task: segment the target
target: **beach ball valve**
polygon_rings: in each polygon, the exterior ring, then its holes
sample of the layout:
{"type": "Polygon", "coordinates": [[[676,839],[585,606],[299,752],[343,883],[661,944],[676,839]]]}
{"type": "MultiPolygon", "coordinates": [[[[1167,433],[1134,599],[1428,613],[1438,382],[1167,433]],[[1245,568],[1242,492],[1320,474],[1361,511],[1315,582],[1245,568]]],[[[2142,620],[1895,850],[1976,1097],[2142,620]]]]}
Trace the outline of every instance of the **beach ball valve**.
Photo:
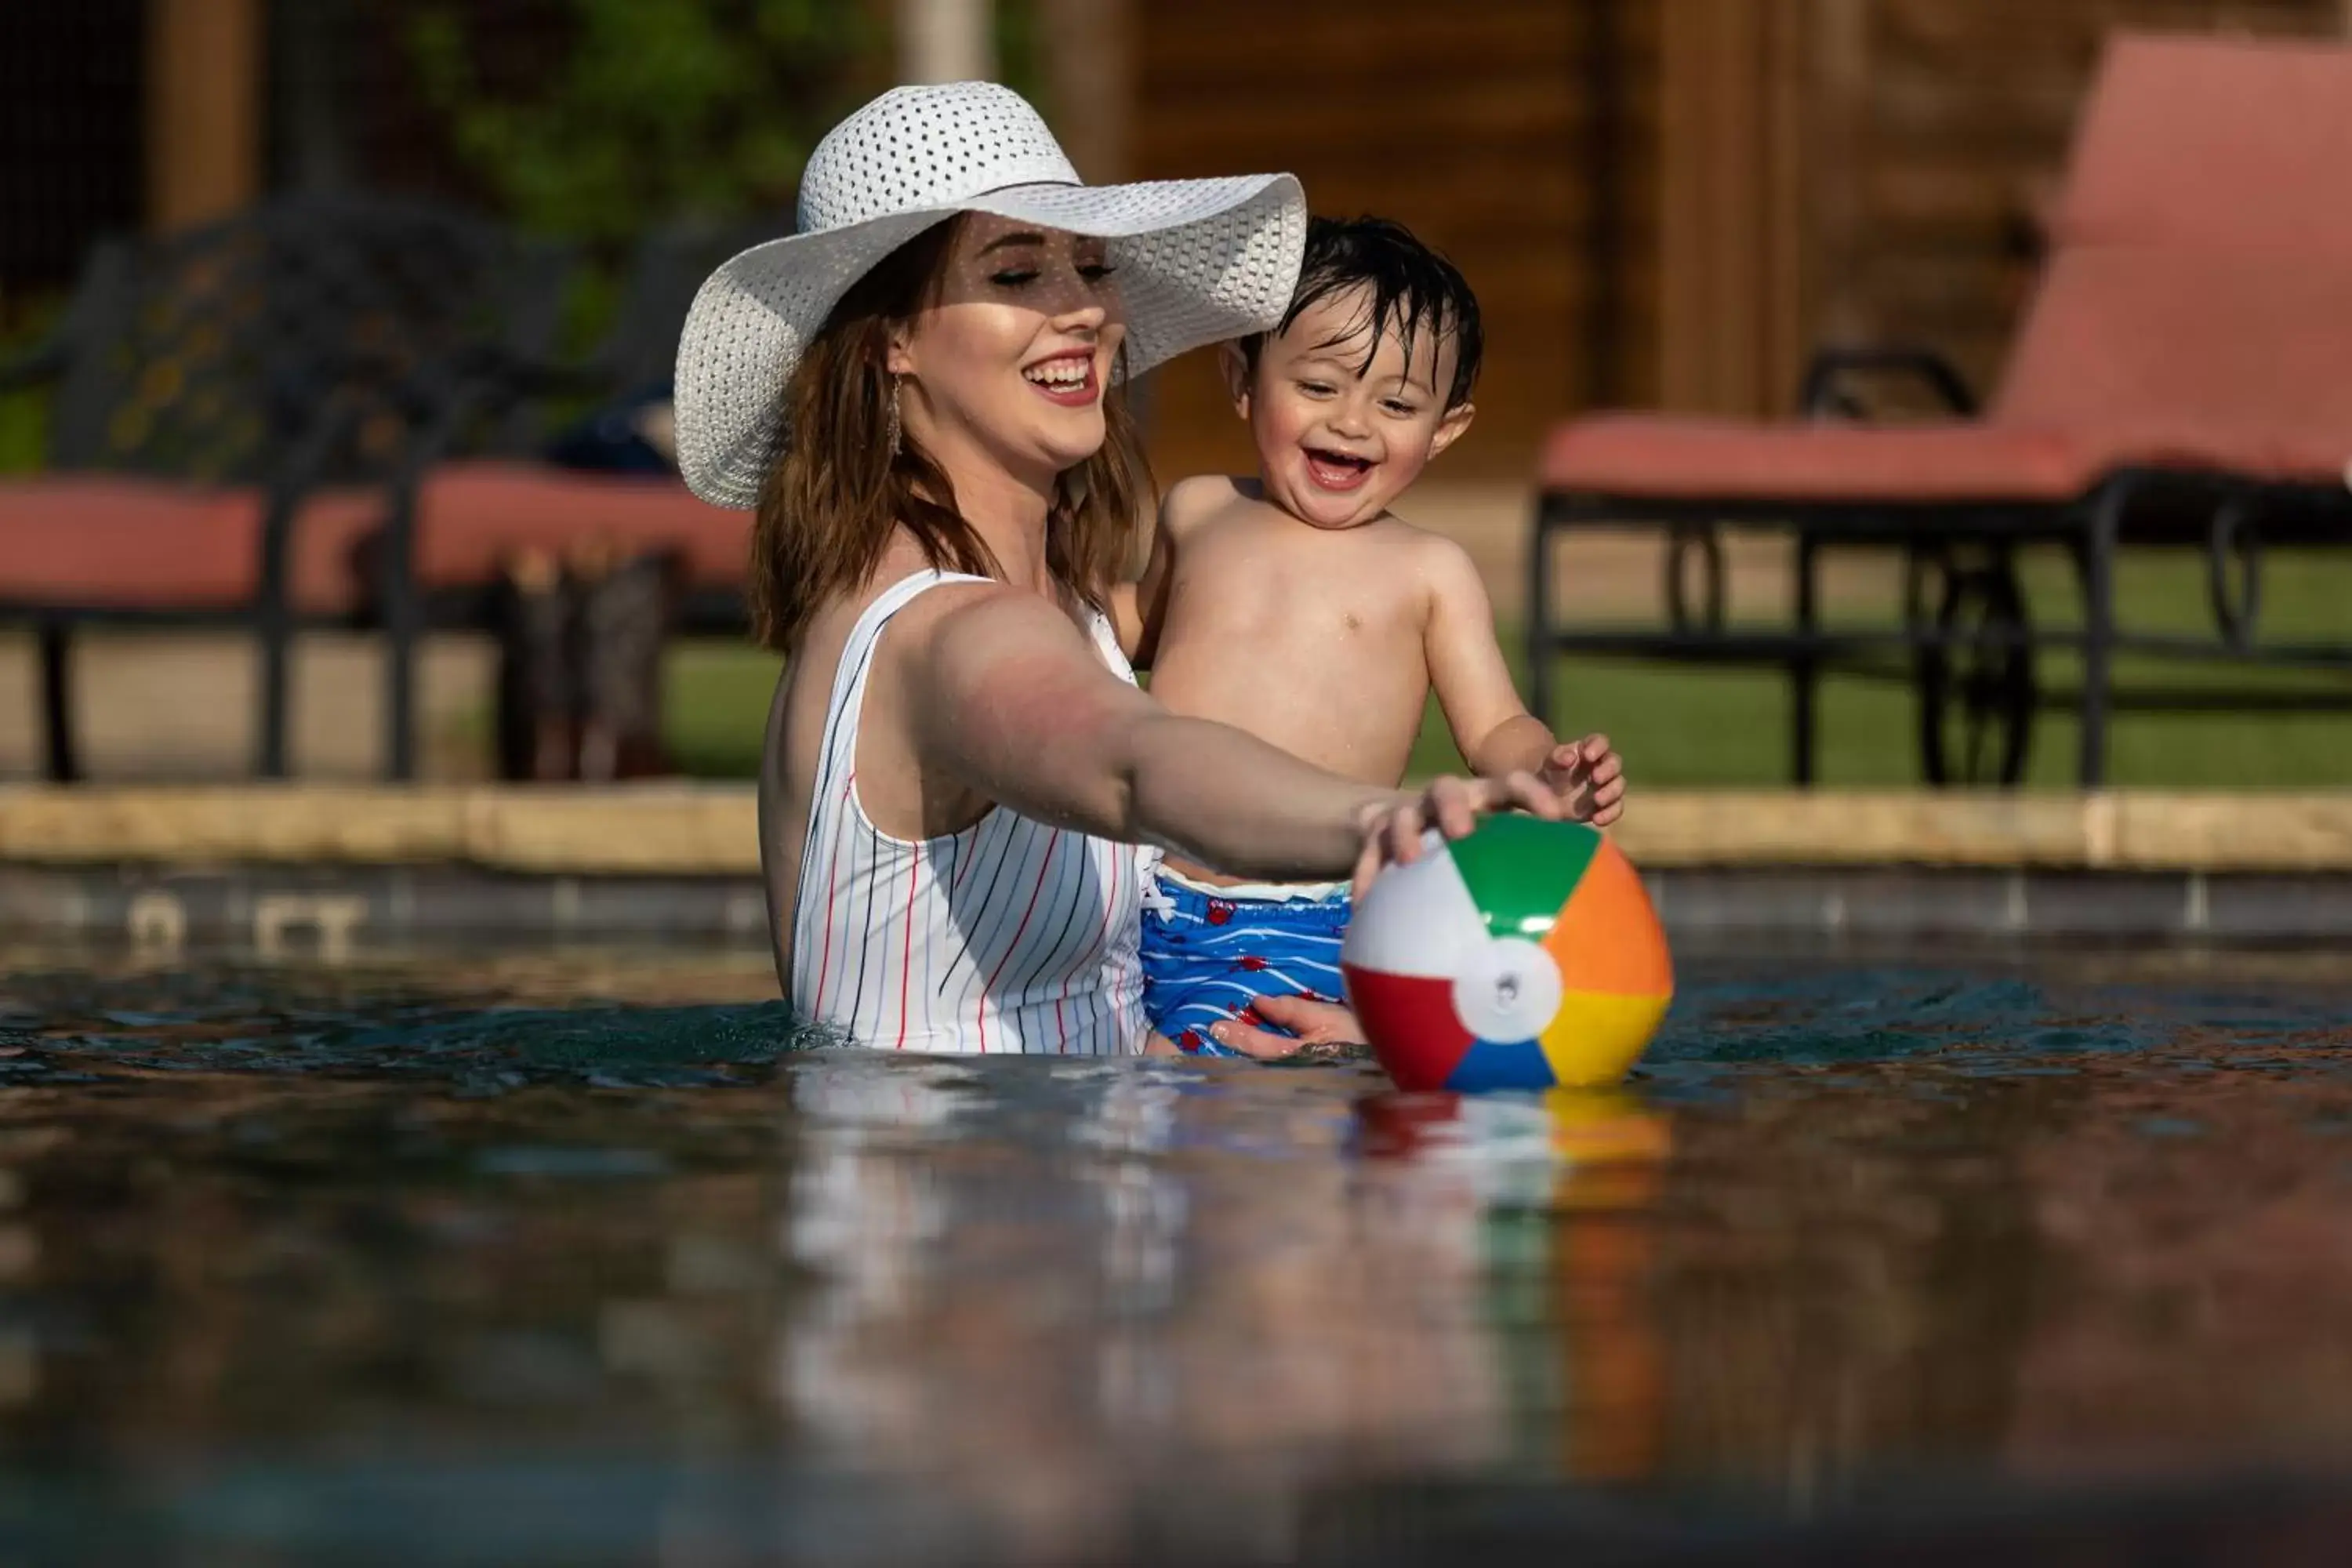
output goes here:
{"type": "Polygon", "coordinates": [[[1672,970],[1663,930],[1635,870],[1605,835],[1588,826],[1507,815],[1486,819],[1466,837],[1448,843],[1433,833],[1416,861],[1383,869],[1356,909],[1342,947],[1341,966],[1349,1002],[1382,1066],[1402,1089],[1465,1090],[1597,1086],[1622,1079],[1654,1034],[1672,998],[1672,970]]]}

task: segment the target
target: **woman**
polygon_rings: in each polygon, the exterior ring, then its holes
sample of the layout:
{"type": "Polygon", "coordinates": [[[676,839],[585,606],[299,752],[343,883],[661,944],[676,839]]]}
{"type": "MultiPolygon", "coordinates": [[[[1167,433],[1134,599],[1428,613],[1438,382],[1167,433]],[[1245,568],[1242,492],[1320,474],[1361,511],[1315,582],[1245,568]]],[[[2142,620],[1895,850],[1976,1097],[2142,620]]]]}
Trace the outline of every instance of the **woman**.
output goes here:
{"type": "MultiPolygon", "coordinates": [[[[1369,788],[1321,773],[1235,730],[1170,715],[1136,688],[1101,611],[1129,547],[1142,467],[1115,384],[1188,348],[1272,325],[1294,284],[1305,212],[1288,175],[1087,189],[1027,103],[1000,86],[896,89],[828,133],[803,176],[799,235],[745,251],[705,283],[681,339],[677,408],[680,468],[698,494],[722,505],[757,505],[751,595],[759,636],[789,657],[767,727],[760,794],[762,855],[780,980],[798,1010],[866,1044],[934,1051],[1129,1052],[1147,1045],[1139,1004],[1139,895],[1155,845],[1238,874],[1275,879],[1357,875],[1415,854],[1426,826],[1465,834],[1477,813],[1515,806],[1554,816],[1559,805],[1535,780],[1439,784],[1417,795],[1369,788]]],[[[1333,1018],[1285,1015],[1327,1032],[1333,1018]]]]}

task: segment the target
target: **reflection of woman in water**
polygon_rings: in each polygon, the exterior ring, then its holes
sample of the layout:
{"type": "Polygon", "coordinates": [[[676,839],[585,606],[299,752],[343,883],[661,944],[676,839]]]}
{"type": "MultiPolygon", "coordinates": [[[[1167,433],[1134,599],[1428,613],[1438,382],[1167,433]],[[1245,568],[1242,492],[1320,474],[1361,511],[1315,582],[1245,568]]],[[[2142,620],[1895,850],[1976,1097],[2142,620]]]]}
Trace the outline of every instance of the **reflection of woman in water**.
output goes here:
{"type": "Polygon", "coordinates": [[[784,1237],[801,1280],[779,1332],[780,1392],[804,1458],[815,1467],[921,1478],[926,1500],[1003,1535],[1011,1560],[1122,1561],[1137,1519],[1214,1506],[1185,1525],[1217,1548],[1283,1538],[1317,1489],[1363,1473],[1461,1474],[1509,1460],[1505,1369],[1486,1310],[1481,1194],[1461,1190],[1451,1162],[1368,1173],[1350,1154],[1348,1079],[1327,1073],[1255,1073],[1210,1081],[1177,1068],[1072,1062],[982,1072],[955,1061],[820,1051],[790,1063],[795,1131],[784,1237]]]}
{"type": "Polygon", "coordinates": [[[1191,347],[1273,325],[1289,299],[1304,229],[1299,191],[1286,175],[1087,189],[1027,104],[1002,87],[897,89],[835,127],[814,153],[803,183],[800,234],[735,257],[701,290],[680,344],[677,412],[680,470],[706,500],[757,508],[752,596],[762,639],[789,656],[768,726],[761,784],[761,846],[780,979],[797,1009],[866,1043],[933,1051],[1132,1052],[1147,1046],[1136,950],[1150,844],[1249,877],[1330,878],[1414,855],[1426,825],[1459,836],[1479,813],[1515,805],[1551,816],[1559,805],[1535,780],[1439,783],[1418,794],[1373,789],[1325,773],[1232,728],[1172,716],[1136,689],[1099,609],[1128,552],[1142,465],[1115,382],[1191,347]]]}

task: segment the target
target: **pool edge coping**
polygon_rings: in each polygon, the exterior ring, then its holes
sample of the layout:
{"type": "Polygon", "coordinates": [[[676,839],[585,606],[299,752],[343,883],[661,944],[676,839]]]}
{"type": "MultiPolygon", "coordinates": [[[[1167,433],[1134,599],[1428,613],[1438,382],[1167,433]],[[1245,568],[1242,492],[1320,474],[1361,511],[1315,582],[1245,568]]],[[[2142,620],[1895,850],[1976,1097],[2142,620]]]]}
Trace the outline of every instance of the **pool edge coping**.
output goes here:
{"type": "MultiPolygon", "coordinates": [[[[156,865],[460,865],[547,876],[746,877],[759,871],[756,793],[751,784],[658,784],[614,788],[296,784],[210,785],[0,786],[0,863],[31,866],[156,865]]],[[[2352,873],[2352,790],[2282,792],[2141,791],[1996,794],[1880,790],[1643,790],[1612,836],[1630,858],[1645,868],[1887,866],[2148,871],[2352,873]]]]}

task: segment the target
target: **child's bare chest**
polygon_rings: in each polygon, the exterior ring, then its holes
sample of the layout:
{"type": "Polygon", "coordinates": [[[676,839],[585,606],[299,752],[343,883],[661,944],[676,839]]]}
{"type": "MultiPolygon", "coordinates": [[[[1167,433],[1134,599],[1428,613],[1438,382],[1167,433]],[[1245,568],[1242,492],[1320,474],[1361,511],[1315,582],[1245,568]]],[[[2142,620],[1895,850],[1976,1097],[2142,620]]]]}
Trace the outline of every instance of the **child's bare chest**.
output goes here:
{"type": "Polygon", "coordinates": [[[1359,658],[1387,650],[1420,658],[1426,592],[1405,552],[1390,541],[1345,535],[1319,535],[1295,526],[1276,530],[1243,526],[1206,529],[1180,553],[1171,586],[1168,631],[1172,640],[1206,631],[1276,647],[1351,647],[1359,658]]]}
{"type": "Polygon", "coordinates": [[[1232,723],[1330,772],[1389,785],[1402,773],[1430,685],[1423,637],[1425,595],[1412,566],[1412,551],[1360,548],[1388,541],[1318,536],[1269,538],[1238,530],[1190,539],[1179,549],[1153,679],[1152,691],[1176,711],[1232,723]]]}

